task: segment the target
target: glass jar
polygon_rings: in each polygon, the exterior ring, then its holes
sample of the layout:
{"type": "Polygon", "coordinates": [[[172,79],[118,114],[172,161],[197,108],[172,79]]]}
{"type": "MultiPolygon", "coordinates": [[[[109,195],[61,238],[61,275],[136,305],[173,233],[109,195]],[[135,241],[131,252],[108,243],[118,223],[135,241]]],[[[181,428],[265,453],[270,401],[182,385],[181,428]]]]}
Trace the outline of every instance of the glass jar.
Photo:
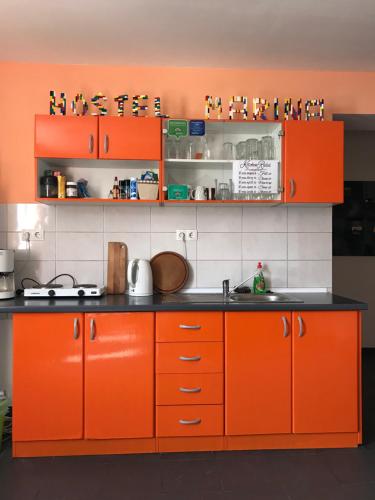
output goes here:
{"type": "Polygon", "coordinates": [[[66,182],[66,198],[76,198],[78,197],[78,193],[77,184],[76,182],[68,181],[70,182],[66,182]]]}
{"type": "Polygon", "coordinates": [[[40,197],[45,198],[57,198],[58,196],[58,181],[57,177],[46,172],[46,175],[42,176],[40,179],[40,197]]]}

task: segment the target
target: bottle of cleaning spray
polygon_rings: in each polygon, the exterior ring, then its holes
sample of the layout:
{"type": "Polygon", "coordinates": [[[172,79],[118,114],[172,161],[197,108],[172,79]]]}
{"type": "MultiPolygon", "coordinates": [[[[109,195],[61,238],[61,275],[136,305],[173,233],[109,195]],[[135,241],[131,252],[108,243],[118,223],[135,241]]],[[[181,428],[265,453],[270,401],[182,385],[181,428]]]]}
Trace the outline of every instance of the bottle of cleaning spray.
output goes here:
{"type": "Polygon", "coordinates": [[[262,294],[266,293],[266,285],[264,276],[262,271],[263,267],[261,262],[258,262],[257,269],[256,273],[253,280],[253,293],[256,294],[262,294]]]}

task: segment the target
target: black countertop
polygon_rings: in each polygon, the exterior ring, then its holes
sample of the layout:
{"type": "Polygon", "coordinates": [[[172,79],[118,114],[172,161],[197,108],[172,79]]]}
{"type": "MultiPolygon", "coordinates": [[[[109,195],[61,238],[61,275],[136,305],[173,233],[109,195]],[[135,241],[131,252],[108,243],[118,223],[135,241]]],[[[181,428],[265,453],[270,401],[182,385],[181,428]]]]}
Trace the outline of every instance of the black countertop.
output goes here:
{"type": "Polygon", "coordinates": [[[87,298],[81,299],[75,298],[43,299],[18,297],[0,301],[0,313],[63,312],[115,312],[146,311],[176,311],[181,310],[185,311],[194,310],[217,311],[273,311],[344,310],[365,310],[369,307],[365,303],[328,293],[293,293],[287,294],[303,302],[273,303],[232,303],[218,294],[192,294],[176,294],[167,296],[157,295],[149,297],[130,297],[126,295],[105,295],[99,298],[87,298]]]}

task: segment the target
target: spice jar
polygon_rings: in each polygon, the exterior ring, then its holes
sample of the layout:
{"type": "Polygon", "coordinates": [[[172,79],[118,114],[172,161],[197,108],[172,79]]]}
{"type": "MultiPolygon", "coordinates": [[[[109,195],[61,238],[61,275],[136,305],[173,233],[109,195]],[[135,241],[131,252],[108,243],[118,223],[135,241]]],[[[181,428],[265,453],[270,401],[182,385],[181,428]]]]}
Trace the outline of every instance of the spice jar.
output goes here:
{"type": "Polygon", "coordinates": [[[78,194],[77,183],[72,181],[68,181],[70,182],[66,182],[66,197],[69,198],[77,198],[78,196],[78,194]]]}

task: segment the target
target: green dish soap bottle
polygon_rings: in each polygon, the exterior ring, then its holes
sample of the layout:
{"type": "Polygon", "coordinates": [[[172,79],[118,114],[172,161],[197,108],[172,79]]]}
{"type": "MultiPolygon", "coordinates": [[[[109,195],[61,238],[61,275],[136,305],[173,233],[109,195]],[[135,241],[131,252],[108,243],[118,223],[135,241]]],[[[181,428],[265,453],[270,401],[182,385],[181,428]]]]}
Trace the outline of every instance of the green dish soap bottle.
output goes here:
{"type": "Polygon", "coordinates": [[[253,293],[256,294],[262,294],[266,293],[266,285],[264,276],[262,271],[263,267],[261,262],[258,262],[257,269],[256,273],[253,280],[253,293]]]}

